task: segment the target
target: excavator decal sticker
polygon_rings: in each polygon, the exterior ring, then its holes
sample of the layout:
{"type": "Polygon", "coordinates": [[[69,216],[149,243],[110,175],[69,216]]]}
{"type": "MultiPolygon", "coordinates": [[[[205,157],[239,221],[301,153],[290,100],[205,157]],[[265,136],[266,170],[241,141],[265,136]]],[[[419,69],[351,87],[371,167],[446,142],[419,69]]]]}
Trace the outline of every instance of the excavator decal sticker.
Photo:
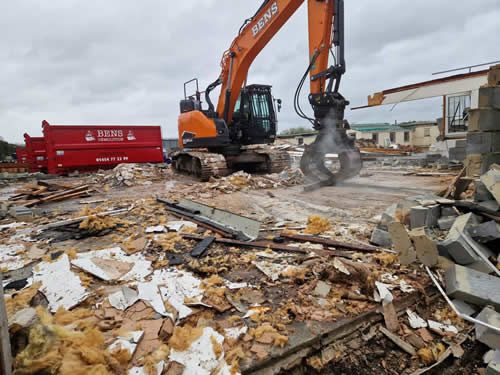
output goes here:
{"type": "Polygon", "coordinates": [[[275,14],[277,14],[279,10],[278,7],[276,0],[270,7],[264,14],[264,15],[257,23],[257,24],[252,27],[253,36],[256,37],[258,34],[272,18],[275,14]]]}

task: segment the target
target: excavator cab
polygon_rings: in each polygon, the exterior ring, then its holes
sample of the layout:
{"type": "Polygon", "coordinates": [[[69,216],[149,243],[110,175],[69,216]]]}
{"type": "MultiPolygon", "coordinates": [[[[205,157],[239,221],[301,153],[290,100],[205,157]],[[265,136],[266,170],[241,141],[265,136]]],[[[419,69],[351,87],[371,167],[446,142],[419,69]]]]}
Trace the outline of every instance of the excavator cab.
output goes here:
{"type": "Polygon", "coordinates": [[[233,139],[238,139],[239,143],[244,145],[272,143],[275,140],[277,127],[277,119],[270,85],[264,85],[252,84],[244,87],[241,91],[235,106],[232,122],[230,127],[231,131],[235,132],[233,139]]]}

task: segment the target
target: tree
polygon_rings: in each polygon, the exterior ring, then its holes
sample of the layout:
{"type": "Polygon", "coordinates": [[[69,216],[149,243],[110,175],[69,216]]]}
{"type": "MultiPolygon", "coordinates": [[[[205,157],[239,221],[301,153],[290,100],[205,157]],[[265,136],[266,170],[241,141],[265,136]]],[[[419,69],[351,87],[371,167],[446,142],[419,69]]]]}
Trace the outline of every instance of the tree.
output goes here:
{"type": "Polygon", "coordinates": [[[7,156],[9,156],[14,153],[15,153],[15,148],[16,146],[7,142],[3,141],[0,141],[0,160],[4,160],[7,156]]]}

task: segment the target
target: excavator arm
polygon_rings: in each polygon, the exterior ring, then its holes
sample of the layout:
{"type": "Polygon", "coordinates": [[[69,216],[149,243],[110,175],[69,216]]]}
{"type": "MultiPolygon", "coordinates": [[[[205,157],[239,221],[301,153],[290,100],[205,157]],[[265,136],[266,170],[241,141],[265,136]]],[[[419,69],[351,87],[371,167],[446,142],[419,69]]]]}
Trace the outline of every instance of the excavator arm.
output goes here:
{"type": "MultiPolygon", "coordinates": [[[[222,84],[221,91],[217,107],[218,114],[225,119],[227,124],[231,122],[235,104],[251,64],[261,51],[302,4],[305,0],[266,0],[255,14],[242,27],[238,35],[233,41],[230,48],[224,53],[221,63],[222,70],[218,82],[222,84]]],[[[343,7],[343,0],[308,0],[309,47],[310,77],[310,94],[321,94],[325,92],[327,79],[331,73],[328,68],[330,49],[336,37],[340,55],[338,64],[330,70],[340,72],[339,77],[346,70],[343,55],[342,31],[343,7]],[[335,37],[332,32],[334,22],[338,28],[335,32],[335,37]],[[335,9],[336,4],[339,9],[335,9]]]]}
{"type": "MultiPolygon", "coordinates": [[[[317,181],[319,186],[331,185],[358,174],[361,167],[360,153],[354,146],[354,140],[347,136],[348,123],[344,119],[344,108],[349,104],[338,91],[341,78],[345,72],[344,45],[344,0],[307,0],[308,14],[309,56],[307,69],[298,86],[295,94],[294,107],[299,116],[308,120],[319,133],[314,143],[307,147],[301,160],[301,168],[305,175],[317,181]],[[314,118],[308,117],[300,107],[299,97],[303,84],[309,75],[310,85],[309,100],[314,112],[314,118]],[[340,161],[340,167],[337,173],[333,173],[324,164],[326,153],[336,153],[340,161]],[[330,52],[335,57],[335,63],[329,67],[330,52]]],[[[222,85],[216,113],[228,124],[232,121],[235,105],[252,63],[260,52],[302,4],[305,0],[266,0],[252,17],[245,22],[239,33],[223,56],[221,64],[222,70],[219,78],[207,91],[207,100],[211,104],[208,95],[216,84],[222,85]]]]}

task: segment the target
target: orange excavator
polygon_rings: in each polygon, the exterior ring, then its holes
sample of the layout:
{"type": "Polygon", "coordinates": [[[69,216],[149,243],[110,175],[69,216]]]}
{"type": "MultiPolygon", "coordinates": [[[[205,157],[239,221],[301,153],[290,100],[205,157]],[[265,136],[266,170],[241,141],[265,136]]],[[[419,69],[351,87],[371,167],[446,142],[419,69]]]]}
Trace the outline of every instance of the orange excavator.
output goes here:
{"type": "MultiPolygon", "coordinates": [[[[204,95],[208,108],[203,110],[197,78],[184,84],[184,98],[180,103],[180,114],[178,124],[180,149],[170,154],[175,170],[195,175],[203,181],[213,176],[223,176],[238,170],[272,173],[281,171],[290,166],[290,158],[287,152],[269,146],[276,138],[277,121],[276,112],[281,108],[281,101],[273,98],[270,85],[246,84],[248,71],[254,59],[305,0],[265,0],[253,16],[245,20],[231,46],[223,55],[221,63],[222,70],[220,76],[206,88],[204,95]],[[221,90],[216,109],[209,95],[220,84],[221,90]],[[186,93],[186,84],[196,82],[196,92],[189,97],[186,93]]],[[[362,164],[359,150],[354,147],[354,139],[347,135],[348,122],[344,120],[344,109],[349,103],[338,91],[342,76],[345,72],[344,47],[344,0],[308,0],[309,55],[307,68],[299,83],[295,93],[294,106],[298,115],[309,122],[318,133],[314,143],[306,147],[300,163],[301,170],[319,186],[332,185],[358,174],[362,164]],[[308,98],[315,117],[310,117],[302,110],[299,100],[302,88],[308,77],[310,81],[310,93],[308,98]],[[336,171],[332,171],[324,165],[326,153],[334,153],[338,155],[340,167],[336,171]],[[333,65],[329,66],[330,53],[334,61],[333,65]]]]}

